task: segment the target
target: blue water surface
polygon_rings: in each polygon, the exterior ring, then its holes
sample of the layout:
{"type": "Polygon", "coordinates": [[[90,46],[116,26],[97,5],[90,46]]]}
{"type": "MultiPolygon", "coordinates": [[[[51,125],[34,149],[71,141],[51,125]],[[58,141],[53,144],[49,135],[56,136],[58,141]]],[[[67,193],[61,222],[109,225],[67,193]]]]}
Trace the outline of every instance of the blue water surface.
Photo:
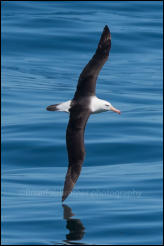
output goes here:
{"type": "Polygon", "coordinates": [[[162,10],[163,6],[162,1],[105,1],[94,2],[70,1],[66,2],[34,1],[3,1],[1,6],[2,14],[2,152],[2,245],[69,245],[73,244],[136,245],[162,245],[162,87],[162,47],[163,33],[162,10]],[[112,46],[109,59],[102,69],[97,82],[97,96],[109,101],[117,108],[121,110],[121,116],[111,112],[93,115],[89,119],[85,134],[86,157],[81,175],[73,191],[62,206],[61,199],[62,191],[67,165],[67,154],[65,140],[65,135],[68,119],[67,113],[45,111],[48,105],[72,99],[80,73],[95,51],[102,31],[106,23],[111,30],[112,46]]]}

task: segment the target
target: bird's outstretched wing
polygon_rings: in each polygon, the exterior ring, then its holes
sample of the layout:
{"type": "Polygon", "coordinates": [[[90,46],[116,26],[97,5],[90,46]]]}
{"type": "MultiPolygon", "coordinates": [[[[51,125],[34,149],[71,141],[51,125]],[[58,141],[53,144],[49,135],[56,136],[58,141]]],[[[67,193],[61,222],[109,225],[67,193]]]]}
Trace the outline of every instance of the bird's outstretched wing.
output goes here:
{"type": "Polygon", "coordinates": [[[71,107],[70,113],[70,117],[69,122],[67,127],[66,138],[68,157],[69,163],[64,185],[62,200],[63,201],[65,200],[72,190],[80,174],[85,155],[84,138],[84,133],[86,124],[90,114],[90,112],[87,108],[81,107],[79,103],[76,103],[75,105],[71,107]]]}
{"type": "Polygon", "coordinates": [[[95,95],[96,81],[99,73],[102,67],[108,58],[111,45],[111,38],[109,28],[105,26],[99,42],[98,47],[95,54],[86,66],[80,75],[76,91],[72,103],[70,111],[70,117],[69,122],[67,128],[66,138],[68,155],[69,163],[65,181],[62,199],[63,202],[65,200],[72,190],[80,174],[85,155],[84,138],[84,132],[87,121],[91,112],[88,107],[88,102],[87,101],[89,97],[95,95]]]}
{"type": "Polygon", "coordinates": [[[81,96],[90,96],[95,95],[96,83],[97,78],[100,71],[103,66],[107,60],[109,55],[109,53],[111,46],[111,35],[108,27],[107,24],[104,28],[104,29],[99,42],[98,47],[94,55],[87,65],[85,67],[80,75],[78,82],[77,88],[74,96],[74,100],[81,96]]]}

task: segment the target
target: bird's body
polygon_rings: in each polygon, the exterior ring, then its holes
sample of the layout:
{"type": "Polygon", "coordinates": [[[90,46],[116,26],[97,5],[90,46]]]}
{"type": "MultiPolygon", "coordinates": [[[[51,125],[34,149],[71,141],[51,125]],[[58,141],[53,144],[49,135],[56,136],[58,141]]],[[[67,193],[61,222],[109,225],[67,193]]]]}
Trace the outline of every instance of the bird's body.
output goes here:
{"type": "Polygon", "coordinates": [[[76,91],[73,99],[65,102],[53,105],[48,106],[46,110],[53,111],[63,111],[69,113],[69,120],[66,133],[66,139],[69,163],[64,186],[62,201],[64,201],[72,190],[80,174],[85,155],[84,138],[84,133],[86,124],[88,119],[91,114],[99,113],[111,110],[115,112],[120,113],[120,111],[113,107],[110,102],[97,98],[95,94],[96,85],[96,81],[99,73],[102,67],[108,58],[111,45],[111,37],[109,29],[107,26],[105,26],[98,45],[96,52],[92,58],[89,62],[85,67],[80,75],[76,91]]]}
{"type": "MultiPolygon", "coordinates": [[[[91,96],[87,98],[86,108],[87,107],[89,111],[90,109],[90,114],[95,114],[103,112],[108,111],[108,108],[109,102],[106,101],[98,98],[95,96],[91,96]],[[106,109],[105,110],[104,105],[106,105],[106,109]]],[[[71,109],[73,103],[77,103],[75,101],[69,100],[67,101],[56,105],[56,109],[54,110],[54,108],[53,107],[53,111],[61,111],[64,112],[70,113],[70,109],[71,109]]],[[[83,98],[82,101],[84,100],[83,98]]],[[[82,104],[83,106],[83,101],[82,104]]],[[[52,106],[54,107],[54,105],[52,106]]],[[[80,105],[80,102],[79,103],[80,105]]]]}

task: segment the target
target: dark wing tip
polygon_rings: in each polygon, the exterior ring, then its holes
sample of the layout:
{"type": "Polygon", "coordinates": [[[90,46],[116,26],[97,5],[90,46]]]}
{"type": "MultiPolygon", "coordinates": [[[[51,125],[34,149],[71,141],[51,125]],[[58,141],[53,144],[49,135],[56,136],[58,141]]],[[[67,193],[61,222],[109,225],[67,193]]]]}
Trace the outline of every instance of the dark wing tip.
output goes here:
{"type": "MultiPolygon", "coordinates": [[[[62,198],[62,202],[66,201],[65,200],[71,192],[74,186],[74,184],[71,185],[73,186],[68,188],[65,186],[64,188],[62,198]]],[[[70,182],[71,182],[71,181],[70,180],[70,182]]]]}
{"type": "Polygon", "coordinates": [[[71,192],[75,184],[75,182],[73,182],[72,177],[72,171],[74,174],[74,171],[72,167],[70,166],[69,165],[65,179],[64,187],[63,192],[62,198],[62,202],[64,202],[64,201],[68,196],[71,192]]]}
{"type": "Polygon", "coordinates": [[[103,33],[104,32],[109,33],[110,35],[110,31],[108,25],[105,25],[103,33]]]}
{"type": "Polygon", "coordinates": [[[99,44],[102,43],[100,44],[104,43],[108,44],[107,43],[109,44],[111,39],[111,34],[108,26],[106,25],[103,30],[99,43],[99,44]]]}
{"type": "Polygon", "coordinates": [[[66,174],[64,186],[62,198],[62,203],[65,200],[72,191],[80,174],[81,168],[82,165],[80,164],[76,164],[76,166],[71,165],[68,167],[67,174],[66,174]]]}
{"type": "Polygon", "coordinates": [[[63,195],[62,198],[62,202],[64,202],[64,201],[66,198],[67,197],[63,195]]]}
{"type": "Polygon", "coordinates": [[[106,57],[110,54],[109,53],[111,46],[111,36],[110,31],[107,25],[105,26],[100,39],[97,50],[96,52],[101,55],[106,57]]]}

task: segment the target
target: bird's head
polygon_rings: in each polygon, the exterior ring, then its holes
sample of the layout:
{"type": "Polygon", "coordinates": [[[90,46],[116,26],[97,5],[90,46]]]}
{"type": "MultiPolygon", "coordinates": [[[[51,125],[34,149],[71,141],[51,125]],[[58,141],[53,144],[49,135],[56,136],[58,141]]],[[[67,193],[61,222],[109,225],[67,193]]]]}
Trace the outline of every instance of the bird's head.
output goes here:
{"type": "Polygon", "coordinates": [[[111,111],[115,112],[119,114],[121,113],[120,110],[119,110],[112,106],[113,105],[109,102],[104,100],[103,107],[104,107],[104,111],[111,111]]]}

